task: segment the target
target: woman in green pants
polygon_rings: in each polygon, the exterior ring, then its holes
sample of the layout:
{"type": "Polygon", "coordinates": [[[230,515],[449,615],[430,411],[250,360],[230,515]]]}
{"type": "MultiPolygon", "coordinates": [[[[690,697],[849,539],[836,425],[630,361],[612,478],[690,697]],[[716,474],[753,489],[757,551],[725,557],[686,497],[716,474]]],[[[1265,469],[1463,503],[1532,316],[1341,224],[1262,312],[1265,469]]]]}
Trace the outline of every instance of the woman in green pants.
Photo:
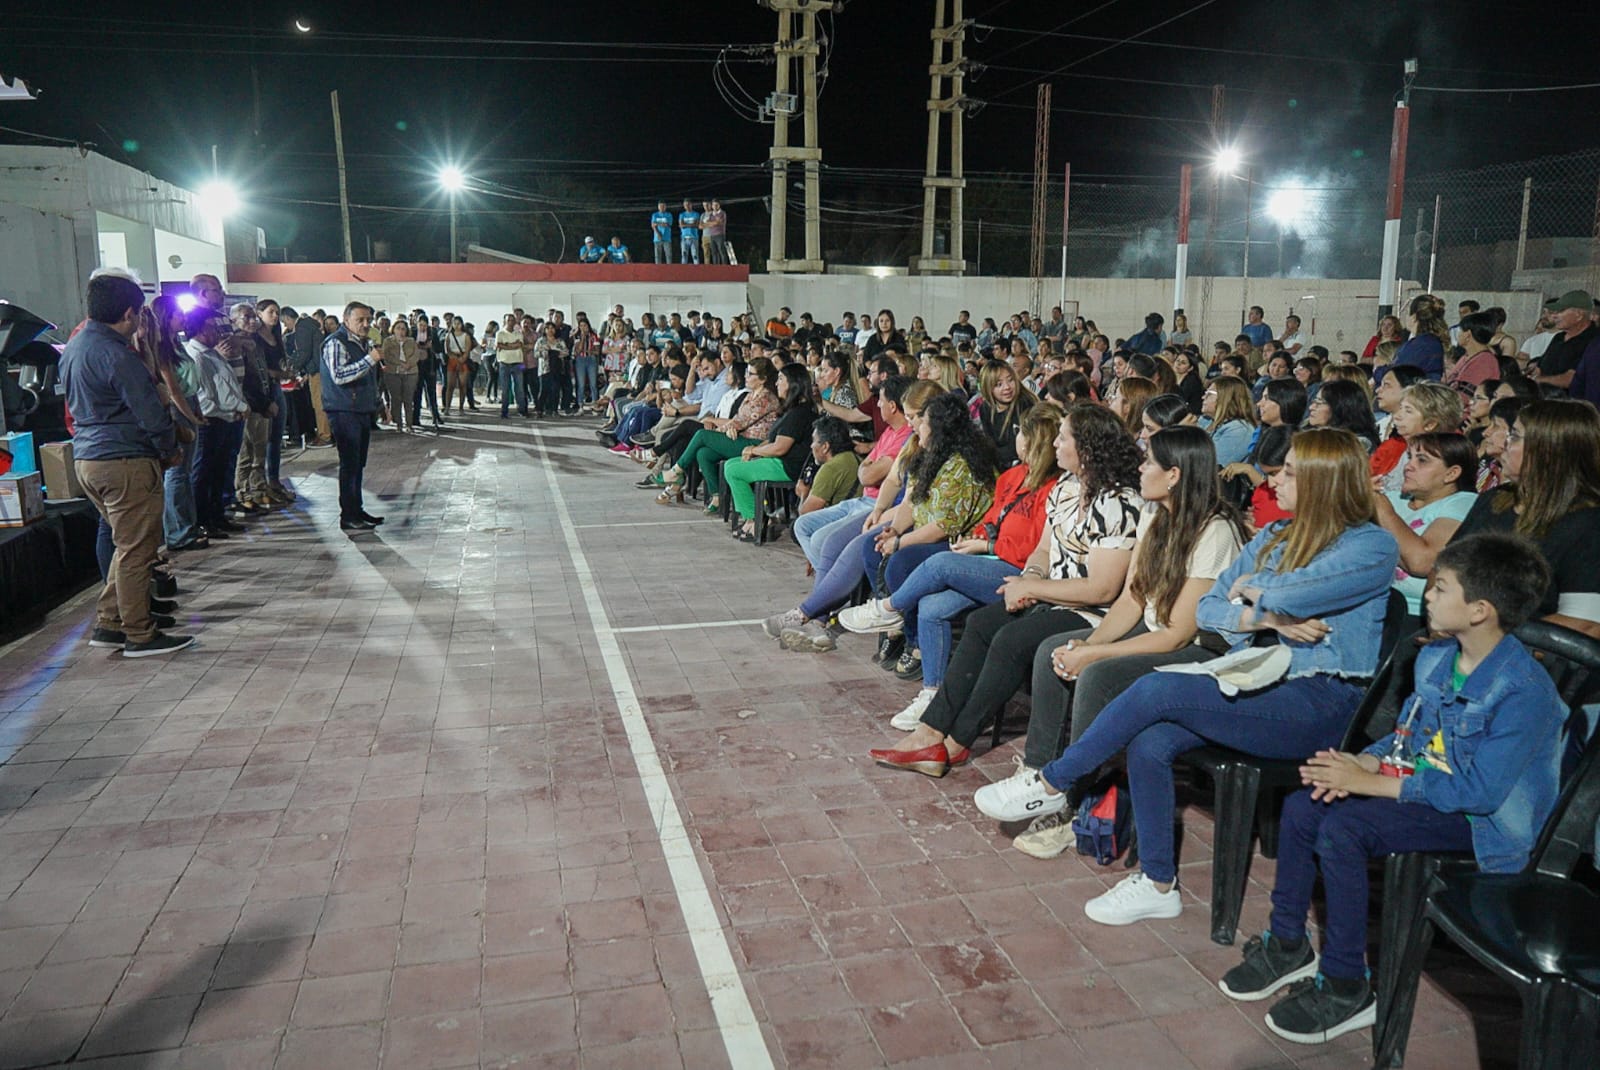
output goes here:
{"type": "Polygon", "coordinates": [[[750,361],[746,373],[745,385],[748,392],[735,415],[726,421],[720,421],[717,429],[705,428],[695,434],[674,467],[664,477],[668,484],[681,483],[685,471],[698,464],[704,478],[708,496],[707,514],[718,512],[720,505],[719,463],[739,457],[746,447],[761,445],[777,422],[780,404],[776,390],[778,371],[768,358],[759,357],[750,361]]]}
{"type": "Polygon", "coordinates": [[[760,481],[791,482],[799,476],[809,449],[813,425],[818,415],[814,401],[812,376],[804,364],[792,363],[780,369],[777,387],[780,406],[777,420],[763,443],[744,447],[737,460],[729,460],[722,470],[740,523],[735,528],[735,535],[743,541],[754,541],[754,521],[757,507],[752,484],[760,481]]]}

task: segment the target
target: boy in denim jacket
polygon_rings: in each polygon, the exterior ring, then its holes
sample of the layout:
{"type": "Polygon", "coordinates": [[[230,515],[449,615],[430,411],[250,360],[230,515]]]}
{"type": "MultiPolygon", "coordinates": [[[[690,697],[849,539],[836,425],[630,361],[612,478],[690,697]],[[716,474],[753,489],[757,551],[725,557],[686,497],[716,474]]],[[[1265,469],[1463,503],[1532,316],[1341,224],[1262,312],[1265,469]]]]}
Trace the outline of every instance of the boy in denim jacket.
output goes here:
{"type": "Polygon", "coordinates": [[[1484,872],[1520,871],[1559,795],[1560,738],[1567,713],[1550,677],[1511,633],[1535,612],[1550,580],[1550,569],[1532,543],[1510,535],[1482,535],[1457,541],[1439,554],[1425,601],[1433,634],[1446,636],[1418,652],[1414,694],[1402,709],[1396,731],[1359,754],[1319,751],[1300,771],[1309,789],[1289,797],[1284,806],[1270,929],[1246,944],[1243,963],[1222,977],[1221,991],[1241,1001],[1262,1000],[1294,981],[1315,977],[1313,984],[1299,986],[1267,1012],[1266,1025],[1282,1038],[1301,1043],[1321,1043],[1375,1022],[1375,1002],[1365,966],[1369,859],[1409,851],[1471,851],[1484,872]],[[1327,921],[1320,965],[1304,929],[1318,872],[1326,889],[1327,921]]]}

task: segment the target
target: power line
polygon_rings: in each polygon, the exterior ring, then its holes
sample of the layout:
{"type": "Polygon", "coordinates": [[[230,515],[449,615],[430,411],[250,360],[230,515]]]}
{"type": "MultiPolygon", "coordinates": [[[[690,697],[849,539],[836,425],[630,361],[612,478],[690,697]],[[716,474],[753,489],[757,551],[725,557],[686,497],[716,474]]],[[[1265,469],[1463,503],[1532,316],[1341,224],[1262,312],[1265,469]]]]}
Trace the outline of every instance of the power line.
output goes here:
{"type": "Polygon", "coordinates": [[[1412,90],[1457,94],[1501,94],[1538,93],[1571,90],[1579,90],[1600,88],[1600,82],[1590,83],[1528,87],[1469,88],[1412,85],[1412,90]]]}
{"type": "MultiPolygon", "coordinates": [[[[1123,45],[1135,42],[1145,36],[1214,4],[1218,0],[1201,0],[1201,2],[1179,13],[1134,34],[1111,43],[1085,56],[1080,57],[1064,65],[1045,77],[1052,77],[1087,62],[1123,45]]],[[[1037,78],[1002,91],[989,99],[991,103],[1000,97],[1006,96],[1041,80],[1037,78]]]]}
{"type": "MultiPolygon", "coordinates": [[[[998,59],[1022,49],[1032,44],[1042,36],[1057,33],[1074,24],[1081,21],[1120,1],[1118,0],[1108,0],[1087,12],[1075,16],[1059,24],[1048,31],[1043,31],[1021,42],[994,55],[991,59],[998,59]]],[[[985,14],[985,18],[992,17],[996,8],[985,14]]],[[[993,64],[985,64],[991,68],[993,64]]]]}

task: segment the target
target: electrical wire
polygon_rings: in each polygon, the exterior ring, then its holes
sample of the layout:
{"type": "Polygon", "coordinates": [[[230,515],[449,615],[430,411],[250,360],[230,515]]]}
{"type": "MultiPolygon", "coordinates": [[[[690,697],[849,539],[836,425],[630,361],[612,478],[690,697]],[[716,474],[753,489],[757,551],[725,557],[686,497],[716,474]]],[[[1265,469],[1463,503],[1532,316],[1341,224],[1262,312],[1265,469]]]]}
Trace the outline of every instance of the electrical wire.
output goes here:
{"type": "MultiPolygon", "coordinates": [[[[1045,78],[1056,76],[1126,44],[1136,42],[1141,38],[1214,4],[1218,0],[1201,0],[1201,2],[1130,36],[1115,41],[1096,51],[1077,58],[1057,69],[1045,78]]],[[[992,95],[989,100],[991,104],[1000,97],[1007,96],[1044,79],[1035,78],[992,95]]]]}
{"type": "MultiPolygon", "coordinates": [[[[1047,31],[1043,31],[1033,37],[1024,40],[1020,43],[1003,50],[987,58],[991,60],[1002,58],[1030,45],[1044,36],[1057,33],[1119,2],[1119,0],[1107,0],[1105,2],[1087,12],[1075,16],[1047,31]]],[[[992,62],[985,62],[985,66],[992,68],[992,62]]],[[[985,17],[992,17],[993,11],[986,13],[985,17]]]]}
{"type": "Polygon", "coordinates": [[[1600,88],[1600,82],[1526,87],[1469,88],[1415,85],[1411,86],[1412,91],[1423,91],[1454,94],[1482,94],[1486,95],[1553,92],[1571,90],[1583,90],[1600,88]]]}

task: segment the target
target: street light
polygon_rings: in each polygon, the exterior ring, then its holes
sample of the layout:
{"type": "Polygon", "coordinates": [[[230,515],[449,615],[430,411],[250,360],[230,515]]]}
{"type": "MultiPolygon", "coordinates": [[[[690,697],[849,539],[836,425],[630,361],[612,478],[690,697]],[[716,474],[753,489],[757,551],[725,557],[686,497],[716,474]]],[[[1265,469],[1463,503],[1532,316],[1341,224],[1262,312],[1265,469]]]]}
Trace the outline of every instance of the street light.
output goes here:
{"type": "Polygon", "coordinates": [[[1213,165],[1219,173],[1231,176],[1237,174],[1243,162],[1243,154],[1239,149],[1233,146],[1223,146],[1218,149],[1213,158],[1213,165]]]}
{"type": "Polygon", "coordinates": [[[202,185],[197,192],[197,205],[206,213],[220,220],[235,214],[241,206],[241,200],[237,190],[232,184],[221,180],[212,180],[202,185]]]}
{"type": "Polygon", "coordinates": [[[466,176],[458,167],[450,165],[442,168],[439,173],[438,178],[440,185],[448,193],[450,204],[450,263],[456,262],[457,254],[457,194],[466,187],[466,176]]]}

